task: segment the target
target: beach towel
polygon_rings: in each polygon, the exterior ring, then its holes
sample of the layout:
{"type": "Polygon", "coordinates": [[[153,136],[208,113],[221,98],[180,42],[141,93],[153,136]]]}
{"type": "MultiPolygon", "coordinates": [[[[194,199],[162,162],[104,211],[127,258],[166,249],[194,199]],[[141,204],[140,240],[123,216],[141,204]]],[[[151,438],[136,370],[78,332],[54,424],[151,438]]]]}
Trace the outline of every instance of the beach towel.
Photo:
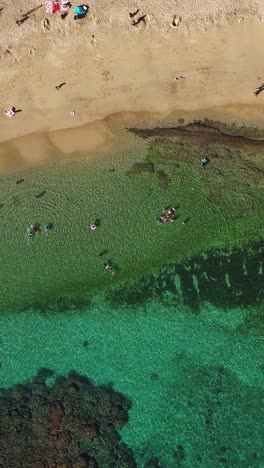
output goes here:
{"type": "Polygon", "coordinates": [[[45,12],[48,14],[53,14],[53,1],[45,1],[45,12]]]}
{"type": "Polygon", "coordinates": [[[54,2],[53,5],[53,13],[58,12],[60,11],[61,7],[59,3],[60,2],[54,2]]]}
{"type": "Polygon", "coordinates": [[[69,6],[69,0],[61,0],[61,11],[66,12],[68,12],[69,6]]]}

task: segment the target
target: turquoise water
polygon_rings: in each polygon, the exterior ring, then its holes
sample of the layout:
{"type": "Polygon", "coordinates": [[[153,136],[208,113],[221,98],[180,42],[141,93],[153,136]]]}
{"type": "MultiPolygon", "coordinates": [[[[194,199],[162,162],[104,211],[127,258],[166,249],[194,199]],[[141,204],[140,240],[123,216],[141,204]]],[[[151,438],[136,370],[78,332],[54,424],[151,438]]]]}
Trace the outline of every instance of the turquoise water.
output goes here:
{"type": "Polygon", "coordinates": [[[1,331],[0,347],[1,351],[1,385],[6,386],[30,380],[42,366],[54,370],[59,375],[74,369],[90,378],[97,384],[112,383],[114,388],[129,398],[132,402],[128,423],[121,432],[123,440],[133,449],[139,467],[143,467],[148,457],[157,456],[164,467],[185,466],[222,466],[223,460],[230,466],[260,466],[264,456],[262,440],[264,384],[263,363],[264,340],[257,327],[245,331],[243,327],[252,312],[262,321],[263,308],[259,307],[251,310],[232,309],[225,311],[205,304],[198,314],[193,314],[188,307],[168,307],[156,300],[144,306],[111,308],[105,305],[92,307],[85,312],[47,316],[31,311],[2,317],[0,321],[1,331]],[[184,461],[176,462],[182,451],[179,446],[184,448],[184,461]],[[84,347],[84,341],[88,341],[88,346],[84,347]]]}
{"type": "MultiPolygon", "coordinates": [[[[255,166],[239,179],[231,168],[217,179],[218,172],[201,172],[198,160],[180,160],[174,167],[172,161],[155,163],[155,172],[133,175],[126,173],[143,157],[131,152],[96,161],[79,161],[55,164],[2,178],[1,208],[0,281],[1,304],[0,329],[0,385],[6,387],[31,380],[41,367],[55,370],[55,376],[74,370],[88,377],[96,384],[112,384],[114,389],[124,394],[132,403],[128,423],[121,431],[122,438],[133,451],[139,467],[143,467],[151,457],[158,457],[162,467],[262,466],[264,459],[262,437],[264,416],[263,331],[263,200],[261,196],[261,186],[255,166]],[[179,218],[174,224],[159,225],[154,220],[166,205],[178,205],[179,218]],[[47,237],[43,233],[31,240],[25,235],[28,224],[52,222],[55,226],[47,237]],[[119,272],[114,278],[102,269],[102,262],[111,259],[119,272]],[[166,171],[170,183],[161,183],[156,170],[166,171]],[[101,219],[101,225],[95,233],[88,226],[97,218],[101,219]],[[184,226],[181,221],[190,216],[190,221],[184,226]],[[102,257],[98,256],[103,249],[109,251],[102,257]],[[21,178],[26,179],[20,185],[15,183],[21,178]],[[44,196],[36,198],[44,190],[44,196]]],[[[243,159],[241,155],[240,170],[243,175],[243,159]]]]}

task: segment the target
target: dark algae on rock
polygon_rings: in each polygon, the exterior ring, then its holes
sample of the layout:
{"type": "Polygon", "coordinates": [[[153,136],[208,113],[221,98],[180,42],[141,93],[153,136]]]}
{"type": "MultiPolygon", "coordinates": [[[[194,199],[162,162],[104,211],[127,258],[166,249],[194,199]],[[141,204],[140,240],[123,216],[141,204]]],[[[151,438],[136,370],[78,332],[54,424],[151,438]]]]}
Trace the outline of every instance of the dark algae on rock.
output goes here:
{"type": "Polygon", "coordinates": [[[57,377],[55,381],[51,386],[46,384],[46,379],[52,377],[53,372],[42,368],[32,382],[0,390],[0,417],[1,421],[0,436],[0,468],[107,468],[111,467],[132,468],[136,466],[131,450],[122,442],[118,432],[128,421],[129,402],[124,396],[105,386],[96,387],[86,378],[71,371],[67,377],[57,377]]]}
{"type": "Polygon", "coordinates": [[[151,275],[147,275],[132,283],[114,288],[108,294],[108,300],[115,306],[124,305],[128,306],[143,305],[148,301],[158,299],[169,305],[183,304],[189,306],[194,311],[198,310],[202,302],[208,302],[221,308],[240,307],[246,307],[252,304],[262,303],[264,295],[262,267],[263,257],[263,240],[240,248],[233,248],[230,252],[226,250],[213,250],[205,254],[199,255],[183,262],[167,264],[151,275]]]}

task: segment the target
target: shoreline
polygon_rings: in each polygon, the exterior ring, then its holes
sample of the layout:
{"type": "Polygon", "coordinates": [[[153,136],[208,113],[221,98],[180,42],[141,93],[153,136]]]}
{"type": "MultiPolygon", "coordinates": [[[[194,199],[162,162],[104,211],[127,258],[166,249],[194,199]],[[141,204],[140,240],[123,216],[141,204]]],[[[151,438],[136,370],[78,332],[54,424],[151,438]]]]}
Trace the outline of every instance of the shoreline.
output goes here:
{"type": "Polygon", "coordinates": [[[247,143],[258,146],[258,141],[261,142],[264,137],[264,123],[260,119],[261,109],[256,109],[246,124],[244,116],[250,114],[250,106],[221,106],[214,108],[202,109],[192,112],[181,110],[167,115],[148,112],[122,112],[109,115],[104,119],[91,122],[81,126],[76,126],[49,132],[39,132],[28,134],[5,141],[0,141],[0,174],[5,175],[14,173],[32,167],[62,160],[91,159],[98,158],[124,150],[132,146],[137,147],[139,151],[142,144],[137,135],[143,134],[145,130],[151,134],[156,132],[161,134],[168,128],[182,128],[189,124],[197,123],[204,124],[208,127],[215,125],[226,138],[236,136],[247,143]],[[243,118],[240,116],[243,111],[243,118]]]}
{"type": "MultiPolygon", "coordinates": [[[[65,292],[89,292],[99,285],[103,287],[112,284],[112,280],[102,267],[104,262],[111,262],[118,272],[114,280],[117,285],[124,280],[146,274],[165,264],[174,261],[179,263],[213,249],[227,249],[261,238],[263,230],[262,175],[263,160],[261,151],[255,151],[254,141],[249,140],[247,145],[239,143],[235,137],[221,137],[209,131],[202,134],[180,129],[178,136],[161,135],[168,130],[164,127],[150,140],[145,140],[124,129],[119,151],[106,152],[97,157],[93,151],[90,159],[81,159],[79,153],[74,161],[70,154],[67,162],[61,158],[40,167],[25,169],[1,178],[1,262],[2,306],[21,303],[26,292],[25,302],[30,303],[65,292]],[[160,224],[156,221],[162,209],[169,205],[179,207],[175,223],[160,224]],[[29,240],[26,227],[37,223],[41,228],[39,236],[29,240]],[[205,151],[211,162],[205,170],[200,167],[201,156],[205,151]],[[94,233],[88,227],[96,219],[102,220],[102,226],[94,233]],[[50,235],[45,235],[42,229],[45,223],[50,223],[55,226],[50,235]],[[183,222],[187,217],[191,220],[184,227],[183,222]],[[108,252],[103,259],[99,254],[103,251],[108,252]]],[[[257,140],[256,148],[264,143],[257,140]]]]}

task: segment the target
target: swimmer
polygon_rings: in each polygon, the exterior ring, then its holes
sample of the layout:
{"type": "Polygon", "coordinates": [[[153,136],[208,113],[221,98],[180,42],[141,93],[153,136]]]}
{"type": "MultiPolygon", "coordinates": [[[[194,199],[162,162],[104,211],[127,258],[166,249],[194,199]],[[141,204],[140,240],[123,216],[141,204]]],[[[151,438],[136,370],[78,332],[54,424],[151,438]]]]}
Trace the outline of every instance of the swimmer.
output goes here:
{"type": "Polygon", "coordinates": [[[30,229],[33,234],[37,234],[38,232],[38,227],[35,225],[30,225],[30,229]]]}
{"type": "Polygon", "coordinates": [[[46,223],[48,224],[45,224],[43,228],[45,233],[48,233],[49,232],[51,228],[50,224],[46,223]]]}
{"type": "Polygon", "coordinates": [[[97,225],[94,223],[93,222],[90,226],[91,231],[92,230],[96,230],[97,229],[97,225]]]}
{"type": "Polygon", "coordinates": [[[104,269],[109,271],[109,273],[110,271],[112,275],[115,275],[115,273],[109,263],[108,264],[107,262],[103,264],[103,267],[104,269]]]}
{"type": "Polygon", "coordinates": [[[168,219],[169,218],[160,216],[156,218],[156,221],[160,223],[163,223],[168,221],[168,219]]]}
{"type": "Polygon", "coordinates": [[[167,217],[171,217],[171,216],[175,211],[176,213],[176,208],[172,207],[174,208],[167,209],[163,209],[162,211],[164,214],[165,212],[167,217]]]}
{"type": "Polygon", "coordinates": [[[36,225],[32,225],[32,223],[27,230],[30,237],[32,237],[37,234],[38,234],[39,230],[37,226],[36,225]]]}
{"type": "Polygon", "coordinates": [[[201,161],[201,167],[205,167],[209,162],[209,158],[205,157],[207,158],[203,158],[201,161]]]}
{"type": "Polygon", "coordinates": [[[170,209],[163,209],[162,212],[165,213],[165,216],[161,216],[155,219],[158,221],[161,222],[166,222],[168,221],[173,222],[176,220],[172,219],[172,215],[176,210],[176,208],[172,208],[170,209]]]}

